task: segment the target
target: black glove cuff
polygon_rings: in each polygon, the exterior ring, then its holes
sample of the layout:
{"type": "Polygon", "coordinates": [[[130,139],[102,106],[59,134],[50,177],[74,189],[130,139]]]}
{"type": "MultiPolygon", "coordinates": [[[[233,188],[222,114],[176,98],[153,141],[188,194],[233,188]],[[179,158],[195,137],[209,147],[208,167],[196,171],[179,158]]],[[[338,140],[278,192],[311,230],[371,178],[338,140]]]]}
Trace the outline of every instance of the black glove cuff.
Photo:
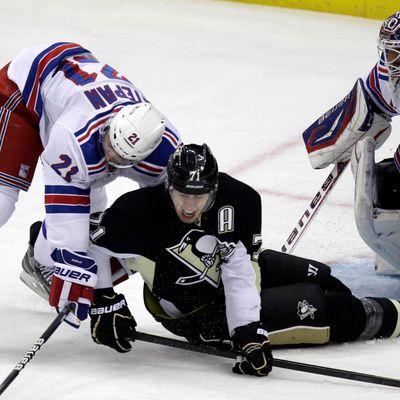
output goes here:
{"type": "Polygon", "coordinates": [[[264,333],[268,331],[265,326],[261,321],[256,321],[236,328],[232,337],[232,341],[235,348],[240,349],[246,344],[248,343],[251,338],[253,340],[259,337],[267,340],[269,336],[265,337],[264,333]],[[258,328],[265,332],[259,333],[258,328]]]}
{"type": "Polygon", "coordinates": [[[113,288],[114,287],[112,287],[108,288],[94,289],[94,299],[99,298],[103,296],[111,297],[116,294],[113,288]]]}

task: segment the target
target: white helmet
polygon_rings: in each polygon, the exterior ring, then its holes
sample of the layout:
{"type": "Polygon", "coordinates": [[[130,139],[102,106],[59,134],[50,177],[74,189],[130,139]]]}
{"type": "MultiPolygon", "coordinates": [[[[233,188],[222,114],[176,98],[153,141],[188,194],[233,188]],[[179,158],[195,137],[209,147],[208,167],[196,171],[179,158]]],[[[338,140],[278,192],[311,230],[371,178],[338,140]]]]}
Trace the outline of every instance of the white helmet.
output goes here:
{"type": "Polygon", "coordinates": [[[130,160],[136,163],[144,159],[151,154],[160,143],[165,129],[165,120],[159,112],[149,103],[141,103],[133,105],[128,105],[122,108],[112,119],[109,126],[110,143],[114,151],[120,156],[125,159],[130,160]]]}
{"type": "Polygon", "coordinates": [[[393,91],[398,90],[400,85],[400,11],[398,11],[386,19],[383,23],[380,30],[378,40],[378,48],[381,60],[387,69],[389,77],[389,88],[393,91]]]}

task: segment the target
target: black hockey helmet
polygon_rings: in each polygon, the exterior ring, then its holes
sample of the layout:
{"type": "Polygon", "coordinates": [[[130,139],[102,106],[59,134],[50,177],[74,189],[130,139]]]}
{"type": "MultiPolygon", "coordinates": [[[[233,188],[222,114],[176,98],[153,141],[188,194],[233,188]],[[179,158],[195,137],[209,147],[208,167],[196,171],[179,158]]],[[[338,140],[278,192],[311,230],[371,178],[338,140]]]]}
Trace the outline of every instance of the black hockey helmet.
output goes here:
{"type": "Polygon", "coordinates": [[[218,183],[218,166],[215,158],[206,144],[201,145],[193,144],[188,144],[180,147],[170,156],[167,169],[167,179],[166,183],[168,188],[173,188],[183,193],[190,194],[201,194],[214,192],[214,198],[218,183]]]}

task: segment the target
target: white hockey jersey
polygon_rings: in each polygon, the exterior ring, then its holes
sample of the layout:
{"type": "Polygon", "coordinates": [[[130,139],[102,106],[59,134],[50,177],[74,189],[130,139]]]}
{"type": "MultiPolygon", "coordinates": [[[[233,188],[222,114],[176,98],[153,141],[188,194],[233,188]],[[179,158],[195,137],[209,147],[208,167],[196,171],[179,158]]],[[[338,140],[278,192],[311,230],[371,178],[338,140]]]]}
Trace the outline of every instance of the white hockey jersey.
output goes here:
{"type": "Polygon", "coordinates": [[[45,227],[48,241],[51,249],[62,247],[75,251],[86,252],[88,244],[90,212],[97,211],[107,205],[103,186],[120,176],[124,176],[137,182],[141,187],[156,185],[165,179],[168,157],[180,144],[180,135],[167,119],[162,142],[148,158],[130,168],[124,169],[109,168],[105,160],[99,132],[104,123],[125,105],[148,102],[143,93],[127,79],[109,65],[101,63],[87,50],[75,43],[60,42],[42,45],[22,50],[12,61],[8,70],[8,76],[18,87],[22,94],[23,100],[27,108],[34,111],[39,117],[40,136],[44,147],[42,156],[45,191],[46,222],[45,227]]]}
{"type": "MultiPolygon", "coordinates": [[[[389,86],[389,80],[388,71],[381,58],[369,74],[364,80],[365,86],[370,97],[379,111],[390,117],[396,116],[400,114],[400,85],[397,85],[397,89],[394,93],[389,86]]],[[[394,156],[394,161],[400,173],[400,146],[398,146],[394,156]]]]}
{"type": "Polygon", "coordinates": [[[389,87],[389,80],[388,71],[382,59],[380,60],[364,80],[365,86],[369,95],[379,110],[387,115],[392,117],[400,114],[400,90],[397,90],[395,94],[389,87]]]}

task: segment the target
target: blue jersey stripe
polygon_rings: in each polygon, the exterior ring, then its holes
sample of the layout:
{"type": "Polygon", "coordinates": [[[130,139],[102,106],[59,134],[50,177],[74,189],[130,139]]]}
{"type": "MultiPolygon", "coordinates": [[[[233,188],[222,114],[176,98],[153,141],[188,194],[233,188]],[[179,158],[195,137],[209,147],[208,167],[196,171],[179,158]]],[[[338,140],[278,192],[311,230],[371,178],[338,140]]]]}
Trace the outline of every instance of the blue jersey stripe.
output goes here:
{"type": "Polygon", "coordinates": [[[86,196],[90,195],[90,188],[88,189],[82,189],[74,186],[54,185],[46,185],[45,188],[45,194],[65,194],[82,195],[86,196]]]}
{"type": "Polygon", "coordinates": [[[47,214],[57,214],[61,213],[66,214],[89,214],[90,212],[90,206],[79,205],[73,206],[69,205],[49,204],[44,207],[46,208],[45,209],[47,214]]]}
{"type": "MultiPolygon", "coordinates": [[[[44,81],[47,76],[54,70],[63,59],[75,55],[89,52],[88,50],[76,45],[79,47],[64,50],[57,56],[52,59],[46,66],[42,72],[40,72],[40,76],[38,77],[38,71],[41,60],[49,53],[58,47],[63,45],[74,44],[67,42],[57,42],[44,50],[35,58],[32,64],[22,93],[25,104],[27,104],[30,97],[35,86],[35,83],[39,77],[40,84],[44,81]]],[[[38,95],[34,109],[38,116],[41,117],[43,105],[43,101],[41,96],[39,86],[38,89],[38,95]]]]}

